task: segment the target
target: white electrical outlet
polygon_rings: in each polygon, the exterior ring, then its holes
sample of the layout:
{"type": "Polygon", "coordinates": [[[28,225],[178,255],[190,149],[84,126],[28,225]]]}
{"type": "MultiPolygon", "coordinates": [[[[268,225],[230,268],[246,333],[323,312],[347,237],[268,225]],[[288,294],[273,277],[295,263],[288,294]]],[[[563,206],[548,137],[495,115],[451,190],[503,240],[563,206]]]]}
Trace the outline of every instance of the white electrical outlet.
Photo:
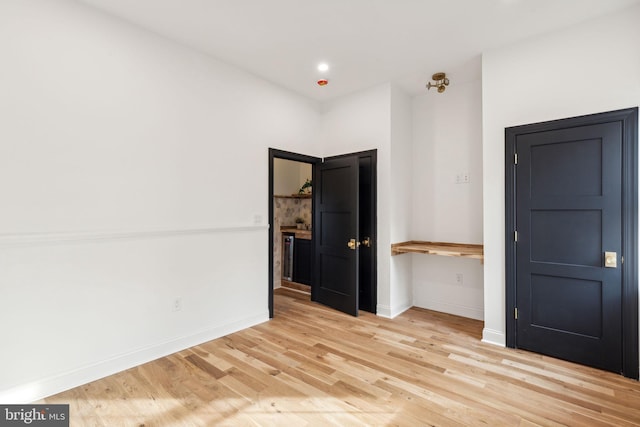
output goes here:
{"type": "Polygon", "coordinates": [[[173,302],[172,311],[177,312],[177,311],[181,311],[182,307],[182,300],[180,297],[176,297],[173,302]]]}
{"type": "Polygon", "coordinates": [[[463,274],[461,273],[456,273],[456,283],[462,285],[463,283],[463,274]]]}
{"type": "Polygon", "coordinates": [[[258,225],[262,224],[262,216],[258,214],[254,214],[253,219],[254,224],[257,225],[258,225]]]}
{"type": "Polygon", "coordinates": [[[468,172],[466,172],[462,174],[462,183],[469,183],[470,181],[470,176],[468,172]]]}

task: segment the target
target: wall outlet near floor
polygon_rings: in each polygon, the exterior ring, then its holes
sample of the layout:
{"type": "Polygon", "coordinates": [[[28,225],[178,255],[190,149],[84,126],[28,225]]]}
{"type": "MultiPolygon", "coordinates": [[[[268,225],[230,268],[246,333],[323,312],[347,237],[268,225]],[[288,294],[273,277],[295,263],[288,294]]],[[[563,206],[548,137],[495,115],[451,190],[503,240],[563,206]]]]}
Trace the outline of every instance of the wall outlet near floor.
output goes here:
{"type": "Polygon", "coordinates": [[[182,307],[182,301],[181,297],[176,297],[173,301],[172,307],[172,311],[174,312],[181,311],[182,307]]]}
{"type": "Polygon", "coordinates": [[[460,285],[464,284],[463,283],[463,274],[461,273],[456,273],[456,283],[460,285]]]}

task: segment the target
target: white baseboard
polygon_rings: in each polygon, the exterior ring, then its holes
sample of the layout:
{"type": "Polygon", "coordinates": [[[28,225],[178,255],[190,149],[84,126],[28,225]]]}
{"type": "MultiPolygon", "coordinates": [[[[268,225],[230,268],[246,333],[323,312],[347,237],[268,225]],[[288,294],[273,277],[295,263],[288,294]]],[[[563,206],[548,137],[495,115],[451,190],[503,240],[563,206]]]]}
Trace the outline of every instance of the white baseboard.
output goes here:
{"type": "Polygon", "coordinates": [[[428,300],[429,301],[424,301],[419,305],[415,304],[416,307],[427,309],[455,315],[478,320],[484,320],[484,309],[482,308],[467,306],[440,301],[428,300]]]}
{"type": "Polygon", "coordinates": [[[392,318],[391,313],[391,309],[390,307],[386,305],[378,304],[376,307],[376,315],[381,317],[388,318],[392,318]]]}
{"type": "Polygon", "coordinates": [[[410,302],[406,303],[398,306],[392,307],[385,305],[378,304],[376,308],[376,314],[381,317],[389,318],[391,319],[396,317],[412,307],[414,305],[410,302]]]}
{"type": "Polygon", "coordinates": [[[215,327],[187,336],[156,345],[141,349],[58,375],[24,384],[0,391],[0,401],[4,404],[23,404],[30,403],[105,377],[186,349],[264,322],[269,320],[268,312],[260,314],[215,327]]]}
{"type": "Polygon", "coordinates": [[[505,347],[506,343],[506,337],[504,333],[500,331],[492,330],[493,329],[483,328],[483,335],[482,342],[498,346],[505,347]]]}
{"type": "Polygon", "coordinates": [[[391,308],[391,318],[394,318],[411,308],[414,305],[410,302],[407,302],[403,304],[391,308]]]}

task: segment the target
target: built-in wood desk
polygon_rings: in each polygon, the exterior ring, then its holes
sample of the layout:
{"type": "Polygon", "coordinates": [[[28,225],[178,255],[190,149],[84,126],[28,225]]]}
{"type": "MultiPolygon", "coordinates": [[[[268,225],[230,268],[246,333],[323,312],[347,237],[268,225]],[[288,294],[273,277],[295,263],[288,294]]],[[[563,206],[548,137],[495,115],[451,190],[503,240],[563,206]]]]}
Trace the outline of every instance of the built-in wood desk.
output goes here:
{"type": "Polygon", "coordinates": [[[444,256],[462,257],[476,259],[483,261],[484,257],[483,252],[483,245],[440,242],[414,241],[391,244],[392,256],[407,253],[417,253],[430,254],[444,256]]]}

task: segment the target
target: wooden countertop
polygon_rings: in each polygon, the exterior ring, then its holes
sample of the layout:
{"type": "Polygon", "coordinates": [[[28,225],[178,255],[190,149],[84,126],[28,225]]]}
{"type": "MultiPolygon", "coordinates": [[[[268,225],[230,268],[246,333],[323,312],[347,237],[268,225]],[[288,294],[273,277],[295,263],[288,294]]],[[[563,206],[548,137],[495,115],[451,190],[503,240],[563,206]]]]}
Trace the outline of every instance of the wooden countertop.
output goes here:
{"type": "Polygon", "coordinates": [[[297,199],[309,199],[313,196],[310,194],[294,194],[290,195],[274,195],[274,198],[278,198],[297,199]]]}
{"type": "Polygon", "coordinates": [[[293,233],[295,234],[295,238],[300,239],[312,240],[312,231],[310,230],[301,230],[296,227],[286,226],[284,226],[279,229],[283,233],[293,233]]]}
{"type": "Polygon", "coordinates": [[[405,253],[420,253],[447,256],[463,257],[482,260],[483,261],[484,257],[483,252],[483,245],[440,242],[414,241],[406,242],[391,244],[392,255],[397,255],[405,253]]]}

